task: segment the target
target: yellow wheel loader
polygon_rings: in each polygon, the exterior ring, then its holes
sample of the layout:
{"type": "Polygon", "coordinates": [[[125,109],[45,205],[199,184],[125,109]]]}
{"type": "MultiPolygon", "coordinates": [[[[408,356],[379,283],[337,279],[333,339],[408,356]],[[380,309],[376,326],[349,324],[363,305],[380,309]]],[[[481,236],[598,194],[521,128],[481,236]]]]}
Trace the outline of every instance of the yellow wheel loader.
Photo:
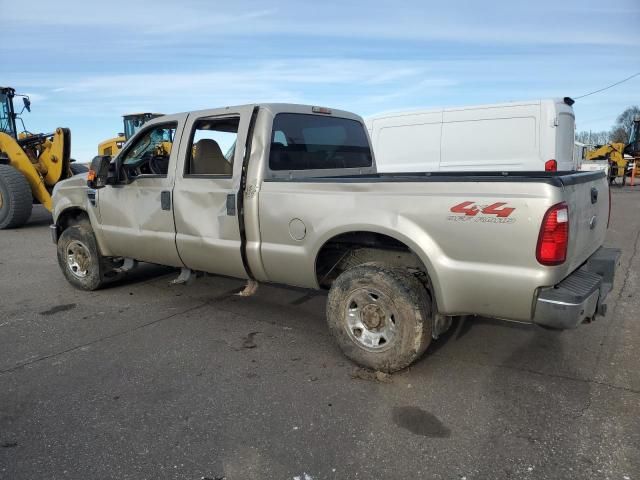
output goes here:
{"type": "Polygon", "coordinates": [[[625,185],[626,181],[626,171],[628,163],[624,156],[625,143],[611,143],[604,145],[596,146],[594,150],[586,152],[585,160],[608,160],[609,164],[609,180],[612,185],[619,179],[622,185],[625,185]]]}
{"type": "Polygon", "coordinates": [[[626,183],[626,177],[631,174],[629,167],[629,160],[625,158],[625,154],[635,159],[635,170],[634,177],[640,175],[640,117],[635,117],[629,137],[629,143],[612,143],[604,145],[596,146],[594,150],[587,152],[585,158],[587,160],[597,160],[604,159],[608,160],[610,166],[609,173],[609,179],[611,184],[619,180],[623,187],[626,183]]]}
{"type": "Polygon", "coordinates": [[[156,118],[163,115],[158,113],[139,113],[123,115],[124,132],[117,135],[119,136],[101,142],[98,146],[98,155],[107,155],[114,156],[121,150],[123,146],[145,123],[151,119],[156,118]]]}
{"type": "Polygon", "coordinates": [[[86,171],[86,167],[79,165],[72,165],[70,157],[71,137],[69,129],[57,127],[54,133],[36,134],[27,131],[19,114],[15,112],[13,100],[17,96],[22,97],[24,105],[21,112],[25,110],[30,111],[30,101],[27,95],[17,95],[14,89],[9,87],[0,87],[0,229],[20,227],[29,219],[34,201],[51,210],[51,194],[55,184],[83,170],[86,171]],[[23,131],[18,133],[16,120],[20,120],[23,131]]]}

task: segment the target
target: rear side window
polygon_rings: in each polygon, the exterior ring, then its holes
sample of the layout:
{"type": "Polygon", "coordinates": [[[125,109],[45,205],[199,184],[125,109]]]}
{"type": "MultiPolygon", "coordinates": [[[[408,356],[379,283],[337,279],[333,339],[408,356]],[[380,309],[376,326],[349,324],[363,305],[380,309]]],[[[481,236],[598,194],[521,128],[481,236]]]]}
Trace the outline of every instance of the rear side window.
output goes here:
{"type": "Polygon", "coordinates": [[[368,167],[372,166],[372,157],[368,139],[363,126],[360,122],[350,119],[303,114],[295,114],[283,113],[276,115],[273,124],[269,162],[270,169],[275,171],[282,170],[306,170],[356,168],[368,167]]]}
{"type": "Polygon", "coordinates": [[[239,120],[238,116],[219,119],[213,118],[201,119],[195,123],[191,139],[191,147],[188,153],[188,160],[185,164],[185,175],[211,175],[230,176],[232,175],[239,120]]]}

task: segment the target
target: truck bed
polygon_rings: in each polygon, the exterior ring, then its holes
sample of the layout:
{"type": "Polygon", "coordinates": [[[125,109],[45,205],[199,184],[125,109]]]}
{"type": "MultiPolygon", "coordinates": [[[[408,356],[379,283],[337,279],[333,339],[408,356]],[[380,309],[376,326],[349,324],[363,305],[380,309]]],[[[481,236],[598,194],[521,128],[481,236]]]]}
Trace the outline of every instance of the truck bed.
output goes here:
{"type": "Polygon", "coordinates": [[[332,237],[353,231],[373,232],[398,239],[417,254],[430,271],[441,311],[447,314],[481,314],[524,321],[531,321],[532,302],[538,288],[554,286],[579,267],[601,246],[606,230],[608,210],[607,192],[608,187],[604,172],[439,172],[434,173],[304,176],[288,178],[266,179],[260,189],[260,262],[268,276],[268,280],[308,287],[314,286],[313,263],[317,251],[332,237]],[[570,229],[567,259],[561,266],[543,266],[536,259],[536,247],[543,217],[550,207],[565,201],[569,208],[570,229]],[[306,225],[307,235],[303,243],[292,239],[289,233],[291,219],[298,219],[306,225]],[[471,215],[467,208],[483,209],[493,205],[513,211],[507,216],[494,213],[471,215]],[[590,197],[593,189],[600,191],[600,202],[594,203],[590,197]]]}

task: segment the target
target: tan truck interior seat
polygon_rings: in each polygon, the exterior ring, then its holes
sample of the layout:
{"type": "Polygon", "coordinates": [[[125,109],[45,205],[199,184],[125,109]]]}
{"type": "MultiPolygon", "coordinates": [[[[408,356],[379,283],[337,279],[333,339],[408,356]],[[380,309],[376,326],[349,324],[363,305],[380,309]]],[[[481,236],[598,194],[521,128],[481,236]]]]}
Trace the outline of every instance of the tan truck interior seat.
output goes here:
{"type": "Polygon", "coordinates": [[[190,174],[207,174],[232,175],[232,166],[224,156],[218,143],[212,139],[201,139],[196,143],[190,166],[190,174]]]}

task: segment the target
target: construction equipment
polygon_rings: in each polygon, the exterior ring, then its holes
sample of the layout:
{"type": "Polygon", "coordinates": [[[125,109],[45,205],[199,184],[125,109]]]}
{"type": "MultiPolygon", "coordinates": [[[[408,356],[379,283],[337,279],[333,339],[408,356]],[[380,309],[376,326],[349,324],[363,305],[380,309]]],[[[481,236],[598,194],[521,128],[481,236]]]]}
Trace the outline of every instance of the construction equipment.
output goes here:
{"type": "Polygon", "coordinates": [[[123,133],[119,133],[117,137],[111,138],[102,142],[98,146],[98,155],[106,155],[115,156],[122,148],[125,143],[149,120],[164,115],[159,113],[152,113],[147,112],[143,113],[139,113],[124,115],[123,118],[124,129],[123,133]]]}
{"type": "Polygon", "coordinates": [[[631,186],[635,185],[633,180],[640,177],[640,116],[635,116],[629,137],[629,142],[624,150],[625,155],[631,156],[633,158],[632,163],[633,167],[627,171],[627,175],[632,176],[631,186]]]}
{"type": "Polygon", "coordinates": [[[634,160],[635,169],[634,176],[638,176],[640,172],[640,117],[636,117],[632,125],[629,137],[629,143],[625,144],[620,142],[596,146],[594,150],[587,152],[585,158],[587,160],[597,160],[604,159],[608,160],[610,166],[609,173],[609,180],[612,185],[619,179],[623,187],[626,183],[626,177],[631,175],[630,160],[624,156],[631,156],[634,160]]]}
{"type": "Polygon", "coordinates": [[[34,201],[41,204],[50,211],[52,207],[51,194],[54,186],[60,181],[87,170],[85,166],[72,164],[70,159],[71,137],[70,130],[66,128],[58,128],[52,133],[32,133],[27,130],[20,116],[24,110],[30,111],[31,103],[28,96],[17,94],[12,87],[0,87],[0,229],[13,228],[23,225],[30,216],[34,201]],[[15,112],[13,99],[17,96],[22,97],[23,107],[19,114],[15,112]],[[18,133],[17,120],[22,124],[22,132],[18,133]]]}
{"type": "Polygon", "coordinates": [[[605,159],[609,161],[609,180],[610,184],[614,184],[619,178],[623,186],[626,182],[626,173],[628,162],[624,157],[624,143],[611,143],[606,145],[596,146],[594,150],[587,152],[585,159],[589,161],[605,159]]]}

